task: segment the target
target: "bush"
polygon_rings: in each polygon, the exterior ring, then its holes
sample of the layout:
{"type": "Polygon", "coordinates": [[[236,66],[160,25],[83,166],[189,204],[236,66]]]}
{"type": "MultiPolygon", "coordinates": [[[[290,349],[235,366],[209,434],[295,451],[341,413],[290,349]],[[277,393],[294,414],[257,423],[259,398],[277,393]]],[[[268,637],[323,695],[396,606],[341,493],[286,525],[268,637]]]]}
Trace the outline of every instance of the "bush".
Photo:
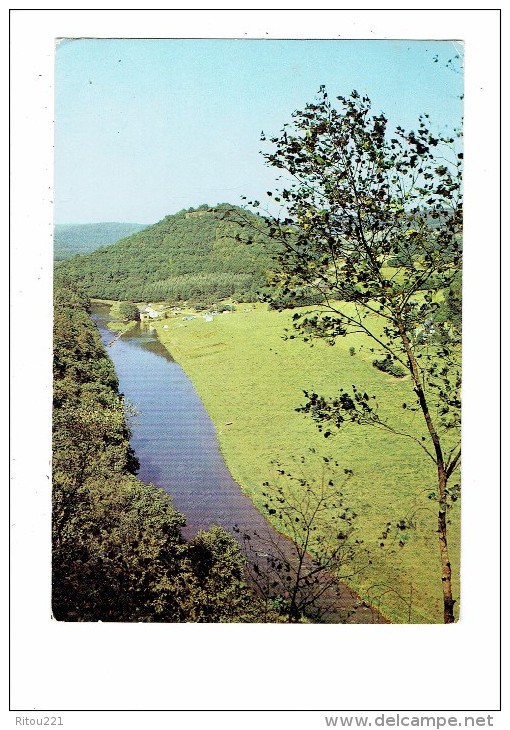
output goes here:
{"type": "Polygon", "coordinates": [[[119,303],[118,309],[119,317],[124,321],[137,321],[139,318],[139,311],[136,305],[131,302],[124,301],[119,303]]]}
{"type": "Polygon", "coordinates": [[[230,304],[221,304],[216,308],[219,313],[222,313],[226,311],[231,312],[235,311],[235,306],[230,304]]]}
{"type": "Polygon", "coordinates": [[[389,374],[397,378],[405,377],[407,371],[399,365],[395,363],[391,357],[388,355],[382,360],[374,360],[372,365],[381,371],[389,374]]]}
{"type": "Polygon", "coordinates": [[[283,291],[270,292],[265,300],[269,302],[269,309],[273,310],[282,311],[286,309],[291,309],[303,306],[313,306],[322,302],[322,295],[309,288],[304,287],[292,292],[281,292],[283,291]]]}

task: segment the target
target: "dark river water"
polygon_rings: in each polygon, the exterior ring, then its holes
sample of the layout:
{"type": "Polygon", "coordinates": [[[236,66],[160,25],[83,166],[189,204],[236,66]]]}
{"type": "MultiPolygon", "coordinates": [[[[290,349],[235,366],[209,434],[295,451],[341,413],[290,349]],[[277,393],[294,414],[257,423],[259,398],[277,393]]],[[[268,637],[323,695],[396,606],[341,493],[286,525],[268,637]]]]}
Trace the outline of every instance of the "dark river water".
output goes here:
{"type": "MultiPolygon", "coordinates": [[[[171,495],[175,507],[186,516],[186,525],[182,533],[187,539],[201,529],[208,529],[212,524],[220,525],[237,536],[246,532],[252,535],[251,545],[262,558],[269,542],[286,543],[289,551],[293,544],[279,535],[243,493],[228,471],[219,448],[215,428],[190,380],[161,344],[150,325],[138,325],[131,331],[116,339],[114,333],[105,326],[108,319],[108,307],[94,305],[93,316],[119,380],[119,389],[136,410],[136,415],[129,417],[131,432],[131,444],[140,462],[139,478],[143,481],[161,487],[171,495]],[[236,525],[241,533],[234,531],[236,525]]],[[[338,609],[344,615],[347,610],[350,614],[349,622],[364,623],[382,620],[375,612],[363,606],[352,592],[343,586],[338,609]]],[[[343,620],[339,613],[333,620],[343,620]]]]}

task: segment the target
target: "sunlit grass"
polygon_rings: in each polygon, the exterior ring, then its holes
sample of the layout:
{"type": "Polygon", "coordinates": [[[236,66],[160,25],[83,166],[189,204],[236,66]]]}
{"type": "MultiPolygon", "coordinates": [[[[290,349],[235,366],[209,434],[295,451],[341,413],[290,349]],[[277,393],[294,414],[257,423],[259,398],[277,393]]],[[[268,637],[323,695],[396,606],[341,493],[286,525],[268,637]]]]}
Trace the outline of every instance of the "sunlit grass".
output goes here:
{"type": "MultiPolygon", "coordinates": [[[[411,622],[442,622],[442,600],[435,504],[426,497],[435,488],[436,472],[434,463],[412,440],[372,427],[349,425],[326,440],[309,417],[295,411],[304,401],[303,389],[330,396],[354,384],[377,398],[379,410],[399,428],[419,437],[426,434],[421,413],[402,408],[402,404],[413,402],[413,393],[409,377],[398,379],[374,369],[370,340],[359,334],[340,339],[333,348],[320,340],[312,347],[298,339],[283,340],[284,330],[291,327],[291,314],[268,311],[266,305],[241,305],[234,314],[219,315],[210,323],[200,316],[190,321],[174,318],[155,323],[160,339],[191,378],[216,427],[220,446],[232,475],[260,509],[263,504],[263,483],[276,481],[274,461],[290,466],[291,458],[306,455],[312,447],[320,457],[309,457],[307,469],[316,471],[321,454],[339,461],[338,483],[342,483],[344,467],[354,472],[343,488],[346,503],[357,512],[357,534],[370,554],[371,565],[349,582],[364,597],[380,605],[382,611],[393,621],[409,621],[409,602],[411,622]],[[405,534],[406,544],[400,548],[397,538],[380,539],[386,525],[412,516],[417,528],[405,534]]],[[[459,575],[459,521],[457,511],[452,516],[450,539],[454,577],[459,575]]],[[[360,563],[366,564],[366,556],[360,552],[360,563]]],[[[454,591],[458,599],[458,581],[454,591]]]]}

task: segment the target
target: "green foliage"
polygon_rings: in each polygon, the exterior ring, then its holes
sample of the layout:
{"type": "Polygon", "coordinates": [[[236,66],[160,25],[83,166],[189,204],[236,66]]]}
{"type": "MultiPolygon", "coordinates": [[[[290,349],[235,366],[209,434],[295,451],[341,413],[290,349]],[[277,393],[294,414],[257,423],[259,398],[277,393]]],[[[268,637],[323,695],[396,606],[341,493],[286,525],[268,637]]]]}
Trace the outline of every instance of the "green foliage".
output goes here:
{"type": "Polygon", "coordinates": [[[216,301],[230,297],[242,298],[246,292],[263,286],[266,281],[266,271],[273,266],[271,247],[267,245],[267,232],[264,220],[225,203],[211,208],[202,205],[198,210],[181,211],[123,240],[89,254],[61,263],[59,268],[75,277],[90,296],[107,299],[138,301],[216,301]],[[235,222],[240,215],[250,222],[250,233],[243,232],[235,222]]]}
{"type": "Polygon", "coordinates": [[[281,311],[285,309],[291,309],[304,306],[308,306],[322,303],[322,297],[315,291],[308,287],[301,287],[292,292],[282,289],[274,289],[276,290],[267,289],[263,290],[261,299],[268,302],[270,309],[281,311]]]}
{"type": "Polygon", "coordinates": [[[54,257],[56,261],[62,261],[78,254],[85,254],[117,241],[147,227],[146,224],[116,223],[97,223],[92,224],[55,224],[54,231],[54,257]]]}
{"type": "Polygon", "coordinates": [[[179,533],[185,519],[174,510],[167,496],[125,474],[114,479],[109,475],[88,480],[74,495],[71,503],[68,493],[65,500],[66,514],[53,549],[53,609],[55,617],[60,620],[89,621],[128,621],[183,620],[181,606],[185,599],[186,587],[181,585],[185,556],[185,546],[179,533]]]}
{"type": "Polygon", "coordinates": [[[436,311],[434,317],[434,322],[437,329],[437,335],[436,340],[443,343],[452,343],[456,344],[460,343],[462,326],[462,281],[461,272],[459,271],[450,283],[449,287],[443,291],[443,298],[436,311]]]}
{"type": "MultiPolygon", "coordinates": [[[[264,511],[276,524],[280,532],[290,536],[293,542],[286,541],[278,532],[274,538],[257,534],[257,551],[250,550],[252,535],[244,535],[248,555],[251,559],[252,578],[264,600],[275,608],[287,623],[322,620],[327,616],[333,616],[339,621],[339,580],[350,577],[362,568],[362,542],[353,536],[356,514],[345,504],[343,493],[335,483],[339,465],[325,456],[318,460],[312,448],[309,457],[313,463],[311,470],[303,456],[294,466],[299,475],[277,465],[276,484],[264,483],[264,511]],[[311,476],[305,475],[305,469],[311,476]]],[[[353,472],[344,470],[344,483],[353,472]]]]}
{"type": "Polygon", "coordinates": [[[316,101],[293,113],[292,124],[285,124],[280,136],[271,137],[272,151],[264,155],[268,164],[284,172],[283,178],[293,181],[273,198],[285,204],[286,217],[269,221],[269,233],[280,246],[278,274],[273,279],[278,291],[290,296],[305,287],[315,290],[322,303],[311,312],[296,312],[293,327],[307,342],[319,337],[333,346],[339,338],[362,332],[373,340],[373,351],[384,356],[373,363],[398,376],[400,367],[411,376],[414,392],[411,408],[421,411],[428,433],[422,442],[402,431],[372,405],[373,398],[355,385],[351,394],[341,388],[339,395],[328,399],[311,391],[304,407],[324,429],[324,436],[332,435],[328,425],[342,426],[347,423],[370,424],[415,440],[433,462],[437,476],[438,527],[445,623],[454,621],[450,558],[448,554],[446,512],[448,500],[447,481],[460,464],[460,390],[461,376],[456,337],[437,319],[442,300],[453,330],[457,328],[460,298],[453,294],[462,259],[462,155],[459,130],[451,136],[432,132],[426,113],[419,118],[416,130],[390,129],[385,114],[372,114],[370,99],[353,91],[349,97],[337,97],[333,104],[322,86],[316,101]],[[450,432],[458,434],[451,447],[450,432]]]}
{"type": "Polygon", "coordinates": [[[228,312],[232,312],[236,311],[236,309],[235,305],[224,303],[217,305],[215,309],[220,313],[228,312]]]}
{"type": "Polygon", "coordinates": [[[139,311],[137,306],[131,302],[120,302],[118,307],[118,311],[120,319],[124,321],[135,321],[139,320],[139,311]]]}
{"type": "Polygon", "coordinates": [[[212,308],[212,304],[210,302],[198,301],[194,299],[188,299],[187,302],[188,307],[193,308],[197,312],[202,312],[208,310],[212,308]]]}
{"type": "Polygon", "coordinates": [[[261,621],[260,604],[247,589],[245,577],[245,567],[246,559],[237,541],[222,528],[215,526],[206,532],[200,531],[189,543],[188,553],[191,569],[194,579],[193,601],[190,611],[193,621],[204,622],[235,622],[251,620],[261,621]]]}
{"type": "Polygon", "coordinates": [[[406,369],[400,366],[393,361],[390,355],[388,355],[382,359],[375,359],[372,364],[379,370],[387,373],[397,378],[404,377],[407,373],[406,369]]]}

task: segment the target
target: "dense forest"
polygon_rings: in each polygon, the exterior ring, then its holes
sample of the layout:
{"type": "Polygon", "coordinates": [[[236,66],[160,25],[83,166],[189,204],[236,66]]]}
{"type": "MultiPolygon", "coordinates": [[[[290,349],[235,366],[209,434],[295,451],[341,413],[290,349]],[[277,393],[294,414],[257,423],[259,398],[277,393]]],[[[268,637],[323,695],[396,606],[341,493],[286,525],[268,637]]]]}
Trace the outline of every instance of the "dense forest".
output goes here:
{"type": "Polygon", "coordinates": [[[161,221],[116,243],[83,256],[76,257],[59,265],[62,271],[73,276],[89,296],[106,299],[140,301],[213,301],[230,297],[251,301],[267,281],[267,273],[274,265],[271,246],[267,240],[265,220],[229,204],[220,204],[212,208],[206,205],[167,216],[161,221]],[[240,215],[243,220],[243,227],[237,223],[240,215]]]}
{"type": "Polygon", "coordinates": [[[53,613],[56,619],[66,621],[88,621],[243,622],[267,620],[269,614],[244,581],[245,560],[236,541],[221,528],[215,526],[186,543],[180,533],[186,518],[172,507],[171,498],[162,490],[143,483],[136,477],[138,462],[130,447],[124,402],[113,366],[106,354],[98,332],[88,313],[88,297],[57,270],[54,295],[53,513],[52,530],[53,554],[53,613]]]}
{"type": "Polygon", "coordinates": [[[54,260],[59,261],[64,260],[79,254],[85,254],[115,242],[147,227],[146,224],[107,222],[103,223],[81,224],[54,224],[54,260]]]}

